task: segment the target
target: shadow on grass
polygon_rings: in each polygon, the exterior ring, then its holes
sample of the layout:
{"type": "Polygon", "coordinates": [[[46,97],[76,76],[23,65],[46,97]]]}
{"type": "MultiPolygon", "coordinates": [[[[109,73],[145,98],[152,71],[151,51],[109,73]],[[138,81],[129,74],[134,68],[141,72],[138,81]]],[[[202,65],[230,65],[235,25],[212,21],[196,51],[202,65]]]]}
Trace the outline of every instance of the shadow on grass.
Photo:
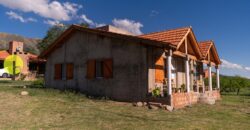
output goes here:
{"type": "Polygon", "coordinates": [[[228,96],[250,96],[250,94],[248,94],[246,93],[237,95],[236,93],[221,93],[221,95],[228,96]]]}
{"type": "Polygon", "coordinates": [[[11,83],[13,81],[5,80],[0,80],[0,83],[7,84],[11,83]]]}

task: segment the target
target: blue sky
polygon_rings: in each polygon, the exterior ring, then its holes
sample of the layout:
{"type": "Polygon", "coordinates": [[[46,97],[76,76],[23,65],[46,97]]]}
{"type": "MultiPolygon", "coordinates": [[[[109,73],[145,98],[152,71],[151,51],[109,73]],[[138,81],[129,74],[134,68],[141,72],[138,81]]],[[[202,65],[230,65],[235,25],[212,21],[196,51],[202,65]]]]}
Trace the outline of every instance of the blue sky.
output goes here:
{"type": "Polygon", "coordinates": [[[197,0],[136,0],[67,0],[53,1],[51,0],[0,0],[0,32],[12,33],[35,38],[42,38],[45,34],[48,28],[53,24],[65,23],[70,24],[84,22],[90,23],[92,27],[99,26],[106,24],[111,24],[121,28],[125,28],[136,34],[146,33],[168,29],[188,26],[192,26],[196,35],[197,41],[208,40],[214,40],[221,59],[224,61],[222,67],[222,73],[230,75],[240,75],[250,77],[250,50],[250,25],[249,27],[250,19],[250,1],[246,0],[205,0],[201,1],[197,0]]]}

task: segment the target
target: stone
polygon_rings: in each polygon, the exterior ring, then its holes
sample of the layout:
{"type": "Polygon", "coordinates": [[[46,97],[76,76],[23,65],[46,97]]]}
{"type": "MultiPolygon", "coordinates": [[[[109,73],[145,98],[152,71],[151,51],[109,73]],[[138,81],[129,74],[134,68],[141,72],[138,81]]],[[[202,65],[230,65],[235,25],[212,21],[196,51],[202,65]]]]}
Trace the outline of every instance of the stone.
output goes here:
{"type": "Polygon", "coordinates": [[[21,94],[22,96],[26,96],[30,94],[26,91],[22,91],[21,94]]]}
{"type": "Polygon", "coordinates": [[[27,88],[25,84],[23,87],[23,88],[27,88]]]}
{"type": "Polygon", "coordinates": [[[147,106],[147,102],[143,102],[143,106],[147,106]]]}
{"type": "Polygon", "coordinates": [[[157,110],[159,109],[160,108],[154,105],[149,105],[149,109],[156,110],[157,110]]]}
{"type": "Polygon", "coordinates": [[[207,104],[212,105],[216,104],[215,103],[215,99],[213,98],[208,98],[207,103],[207,104]]]}
{"type": "Polygon", "coordinates": [[[143,107],[143,103],[141,102],[137,102],[136,105],[138,107],[143,107]]]}
{"type": "Polygon", "coordinates": [[[172,107],[174,106],[166,105],[162,105],[162,108],[171,112],[172,112],[174,108],[172,107]]]}

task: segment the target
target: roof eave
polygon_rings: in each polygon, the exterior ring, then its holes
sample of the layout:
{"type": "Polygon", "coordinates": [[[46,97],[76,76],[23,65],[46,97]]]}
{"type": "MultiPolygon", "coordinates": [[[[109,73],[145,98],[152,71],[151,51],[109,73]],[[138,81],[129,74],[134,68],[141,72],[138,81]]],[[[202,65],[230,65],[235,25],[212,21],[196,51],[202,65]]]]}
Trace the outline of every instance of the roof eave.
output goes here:
{"type": "Polygon", "coordinates": [[[64,32],[45,50],[39,55],[39,58],[46,58],[50,53],[57,45],[57,44],[63,40],[65,39],[63,38],[69,35],[75,30],[88,32],[98,34],[113,37],[117,37],[126,40],[135,40],[137,42],[148,45],[160,47],[167,48],[176,49],[176,46],[175,46],[171,44],[166,42],[162,42],[139,37],[135,36],[121,34],[110,32],[99,30],[87,28],[77,25],[72,25],[64,32]]]}

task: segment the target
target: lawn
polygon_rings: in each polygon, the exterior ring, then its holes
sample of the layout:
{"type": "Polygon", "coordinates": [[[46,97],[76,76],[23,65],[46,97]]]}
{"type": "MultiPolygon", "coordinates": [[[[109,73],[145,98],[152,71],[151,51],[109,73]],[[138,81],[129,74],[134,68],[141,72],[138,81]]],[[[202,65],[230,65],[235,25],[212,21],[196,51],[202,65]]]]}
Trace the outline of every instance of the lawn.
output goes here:
{"type": "Polygon", "coordinates": [[[223,95],[223,100],[218,102],[214,105],[206,105],[198,104],[191,107],[173,111],[172,113],[164,110],[151,110],[141,107],[134,107],[129,103],[124,103],[105,100],[89,99],[82,94],[78,94],[70,92],[62,92],[54,89],[34,88],[24,88],[21,86],[30,84],[32,82],[26,82],[18,81],[14,82],[10,81],[0,81],[0,129],[39,129],[43,130],[52,129],[77,129],[75,130],[85,129],[89,130],[94,129],[112,129],[143,130],[180,129],[184,130],[191,129],[209,129],[213,130],[218,129],[223,129],[230,130],[228,129],[246,130],[250,129],[250,93],[249,89],[242,90],[242,95],[238,96],[232,95],[234,94],[223,95]],[[21,96],[20,92],[24,90],[28,91],[31,94],[28,96],[21,96]]]}

